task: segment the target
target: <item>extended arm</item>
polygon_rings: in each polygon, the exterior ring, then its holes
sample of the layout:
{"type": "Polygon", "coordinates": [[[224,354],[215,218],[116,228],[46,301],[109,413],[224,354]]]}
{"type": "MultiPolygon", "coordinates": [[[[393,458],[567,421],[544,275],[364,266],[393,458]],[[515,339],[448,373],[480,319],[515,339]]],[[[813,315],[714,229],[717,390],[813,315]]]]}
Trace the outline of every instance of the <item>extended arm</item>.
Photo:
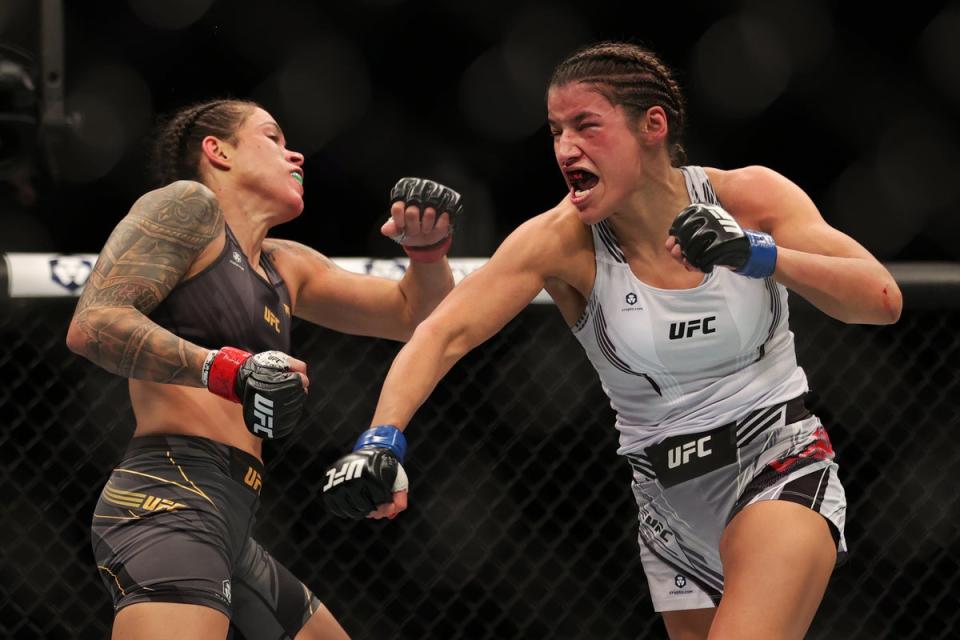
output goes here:
{"type": "Polygon", "coordinates": [[[294,314],[315,323],[346,333],[380,337],[406,341],[420,321],[427,316],[453,287],[454,279],[445,257],[451,241],[454,224],[463,211],[460,193],[432,180],[408,177],[398,181],[391,191],[391,217],[380,231],[401,244],[410,258],[409,265],[400,281],[355,274],[339,268],[322,254],[298,243],[279,240],[266,242],[264,247],[295,288],[294,314]]]}
{"type": "Polygon", "coordinates": [[[508,238],[485,265],[464,279],[423,323],[419,325],[411,339],[398,354],[386,377],[372,421],[373,425],[388,424],[404,429],[417,409],[424,403],[442,377],[468,352],[495,334],[524,308],[544,287],[546,278],[540,261],[535,254],[537,244],[522,226],[508,238]]]}
{"type": "Polygon", "coordinates": [[[409,339],[418,323],[427,316],[453,287],[453,276],[446,259],[430,263],[411,262],[402,279],[397,281],[346,271],[322,254],[302,244],[287,240],[269,239],[264,241],[264,249],[284,273],[295,273],[294,314],[313,323],[345,333],[386,338],[401,341],[409,339]]]}
{"type": "Polygon", "coordinates": [[[361,435],[352,453],[341,458],[328,469],[324,492],[327,506],[334,514],[346,517],[393,517],[407,506],[405,476],[392,471],[403,459],[405,439],[402,433],[416,410],[422,405],[443,376],[462,356],[497,332],[529,303],[545,285],[558,256],[563,254],[560,243],[551,238],[544,219],[540,217],[530,221],[511,234],[486,265],[464,279],[423,323],[419,325],[411,339],[394,360],[383,387],[373,421],[374,427],[361,435]]]}

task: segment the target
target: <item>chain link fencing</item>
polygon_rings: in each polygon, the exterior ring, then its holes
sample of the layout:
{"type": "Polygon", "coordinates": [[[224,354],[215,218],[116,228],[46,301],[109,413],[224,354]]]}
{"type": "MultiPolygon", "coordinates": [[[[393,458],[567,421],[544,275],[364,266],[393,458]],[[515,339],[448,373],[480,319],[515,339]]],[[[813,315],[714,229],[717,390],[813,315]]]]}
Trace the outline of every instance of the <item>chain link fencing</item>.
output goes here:
{"type": "MultiPolygon", "coordinates": [[[[382,380],[399,344],[338,334],[303,323],[294,328],[294,354],[311,364],[310,416],[299,436],[265,447],[267,469],[257,527],[258,540],[316,592],[355,639],[430,639],[662,638],[666,635],[651,606],[636,544],[637,525],[628,465],[615,455],[617,440],[610,405],[579,346],[552,305],[532,305],[498,335],[474,351],[452,370],[411,424],[407,468],[412,481],[411,508],[393,522],[336,520],[325,513],[320,496],[325,466],[346,451],[371,417],[382,380]]],[[[792,295],[792,320],[800,361],[811,381],[810,405],[831,433],[847,492],[850,560],[836,571],[808,637],[817,639],[954,638],[960,634],[960,497],[955,484],[960,475],[960,304],[941,295],[932,306],[906,309],[899,324],[891,327],[848,326],[827,318],[792,295]]],[[[132,434],[133,420],[124,382],[67,351],[64,341],[73,299],[0,300],[0,488],[0,638],[108,638],[112,611],[90,551],[89,526],[97,495],[132,434]]]]}

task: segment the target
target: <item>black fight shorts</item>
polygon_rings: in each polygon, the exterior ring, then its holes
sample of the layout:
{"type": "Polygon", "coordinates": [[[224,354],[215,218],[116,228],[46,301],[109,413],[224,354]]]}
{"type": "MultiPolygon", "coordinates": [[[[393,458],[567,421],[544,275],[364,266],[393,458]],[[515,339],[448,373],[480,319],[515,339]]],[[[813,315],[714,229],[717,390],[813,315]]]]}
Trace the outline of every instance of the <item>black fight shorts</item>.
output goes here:
{"type": "Polygon", "coordinates": [[[283,566],[275,561],[251,536],[263,478],[263,465],[258,459],[238,449],[200,437],[182,436],[145,436],[134,439],[102,491],[92,519],[92,547],[100,575],[113,600],[115,611],[132,604],[144,602],[191,603],[222,611],[247,640],[294,638],[320,604],[317,598],[283,566]]]}

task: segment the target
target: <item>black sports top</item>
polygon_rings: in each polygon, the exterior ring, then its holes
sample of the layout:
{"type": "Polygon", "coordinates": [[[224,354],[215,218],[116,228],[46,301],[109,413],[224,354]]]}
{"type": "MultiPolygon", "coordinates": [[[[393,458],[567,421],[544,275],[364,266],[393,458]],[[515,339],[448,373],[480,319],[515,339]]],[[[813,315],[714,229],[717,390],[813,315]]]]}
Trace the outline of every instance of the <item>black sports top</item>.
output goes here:
{"type": "Polygon", "coordinates": [[[229,228],[225,225],[226,241],[222,253],[203,271],[177,285],[170,293],[149,315],[150,319],[179,337],[209,349],[231,346],[255,353],[273,349],[289,353],[290,343],[291,301],[285,282],[261,252],[260,264],[268,277],[269,283],[253,269],[229,228]]]}

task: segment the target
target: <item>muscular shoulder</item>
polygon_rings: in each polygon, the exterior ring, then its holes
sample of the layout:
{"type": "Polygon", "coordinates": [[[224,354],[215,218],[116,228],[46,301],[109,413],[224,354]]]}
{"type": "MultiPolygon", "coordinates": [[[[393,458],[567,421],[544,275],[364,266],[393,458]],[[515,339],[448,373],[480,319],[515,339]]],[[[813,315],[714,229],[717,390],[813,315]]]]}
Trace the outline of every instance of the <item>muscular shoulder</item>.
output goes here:
{"type": "Polygon", "coordinates": [[[730,170],[723,170],[712,168],[705,168],[720,201],[728,211],[744,224],[760,229],[767,229],[773,226],[778,218],[799,207],[806,209],[812,206],[812,202],[803,190],[783,175],[769,168],[756,165],[730,170]]]}
{"type": "Polygon", "coordinates": [[[216,196],[207,186],[195,181],[181,180],[151,191],[140,197],[130,210],[134,217],[151,220],[173,226],[223,230],[224,218],[216,196]]]}
{"type": "Polygon", "coordinates": [[[543,276],[547,282],[563,283],[582,291],[589,290],[592,281],[591,272],[594,262],[592,235],[588,226],[581,221],[575,207],[566,198],[556,206],[526,221],[504,243],[501,248],[523,256],[525,260],[543,276]]]}
{"type": "Polygon", "coordinates": [[[544,258],[553,259],[571,255],[584,250],[592,251],[592,237],[588,228],[580,219],[574,206],[566,198],[556,206],[526,221],[513,233],[521,235],[524,242],[531,249],[533,254],[544,258]]]}
{"type": "Polygon", "coordinates": [[[337,268],[334,262],[323,254],[301,243],[290,240],[274,238],[265,238],[262,245],[262,251],[286,283],[291,292],[298,290],[308,278],[323,277],[324,274],[337,268]]]}
{"type": "Polygon", "coordinates": [[[79,309],[97,306],[133,306],[145,314],[153,310],[184,277],[188,277],[204,267],[223,241],[224,220],[216,198],[209,189],[197,182],[180,181],[149,192],[137,200],[123,220],[116,227],[101,250],[93,273],[81,298],[79,309]]]}

